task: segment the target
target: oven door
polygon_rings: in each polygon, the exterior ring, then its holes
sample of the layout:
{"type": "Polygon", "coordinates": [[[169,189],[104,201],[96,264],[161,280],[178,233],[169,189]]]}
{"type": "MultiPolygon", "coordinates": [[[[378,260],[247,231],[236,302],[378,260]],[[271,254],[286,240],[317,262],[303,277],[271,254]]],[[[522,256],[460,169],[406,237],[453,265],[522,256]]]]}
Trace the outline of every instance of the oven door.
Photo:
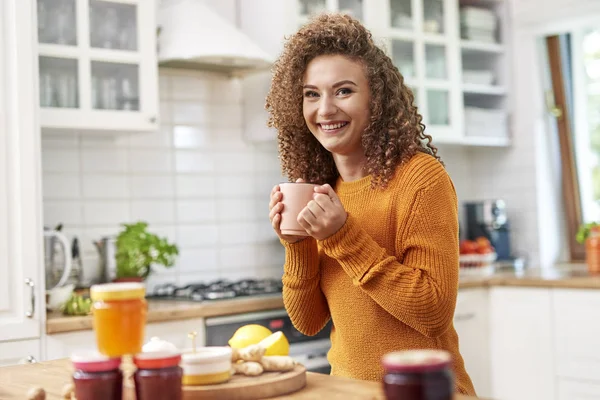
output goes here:
{"type": "Polygon", "coordinates": [[[331,367],[327,359],[327,354],[331,346],[331,343],[329,339],[318,339],[320,340],[309,341],[290,345],[290,356],[306,367],[308,371],[326,374],[330,374],[331,370],[331,367]]]}

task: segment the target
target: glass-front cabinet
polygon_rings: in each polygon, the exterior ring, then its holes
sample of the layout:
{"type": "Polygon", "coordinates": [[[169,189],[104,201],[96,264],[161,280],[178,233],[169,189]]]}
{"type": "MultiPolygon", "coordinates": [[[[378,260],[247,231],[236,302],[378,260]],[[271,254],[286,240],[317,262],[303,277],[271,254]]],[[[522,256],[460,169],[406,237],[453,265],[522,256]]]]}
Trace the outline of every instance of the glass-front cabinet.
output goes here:
{"type": "Polygon", "coordinates": [[[393,61],[403,75],[408,86],[413,90],[419,111],[423,116],[427,132],[433,136],[436,141],[450,141],[460,127],[454,116],[459,112],[460,88],[454,76],[458,66],[458,57],[453,57],[458,51],[457,40],[452,40],[453,35],[457,35],[457,27],[453,20],[457,14],[452,8],[453,1],[445,0],[385,0],[387,3],[385,9],[390,13],[385,17],[389,31],[384,35],[393,61]]]}
{"type": "Polygon", "coordinates": [[[155,130],[158,125],[158,74],[156,52],[156,9],[153,1],[141,0],[37,0],[38,49],[39,59],[39,102],[41,109],[41,128],[48,130],[76,129],[82,131],[117,131],[130,132],[155,130]]]}

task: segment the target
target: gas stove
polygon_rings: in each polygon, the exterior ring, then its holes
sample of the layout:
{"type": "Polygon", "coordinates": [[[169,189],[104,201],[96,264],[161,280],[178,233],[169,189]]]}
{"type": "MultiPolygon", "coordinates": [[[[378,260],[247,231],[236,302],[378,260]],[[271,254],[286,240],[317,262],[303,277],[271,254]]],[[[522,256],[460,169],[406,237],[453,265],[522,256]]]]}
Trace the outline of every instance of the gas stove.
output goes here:
{"type": "Polygon", "coordinates": [[[152,293],[146,298],[170,300],[204,301],[230,299],[234,298],[282,293],[282,284],[280,280],[270,279],[244,279],[238,281],[220,280],[204,283],[194,283],[182,286],[178,286],[173,284],[167,284],[157,285],[152,293]]]}

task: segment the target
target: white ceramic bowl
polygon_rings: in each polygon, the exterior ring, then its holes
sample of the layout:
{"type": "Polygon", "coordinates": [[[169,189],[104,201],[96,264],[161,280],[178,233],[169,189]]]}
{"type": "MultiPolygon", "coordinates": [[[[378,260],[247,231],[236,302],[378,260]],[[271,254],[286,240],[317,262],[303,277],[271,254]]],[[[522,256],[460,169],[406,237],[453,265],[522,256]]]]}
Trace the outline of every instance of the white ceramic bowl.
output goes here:
{"type": "Polygon", "coordinates": [[[230,379],[232,366],[231,362],[232,350],[229,346],[207,346],[197,348],[195,354],[191,349],[187,349],[182,352],[182,357],[180,365],[183,370],[183,378],[182,383],[185,385],[207,385],[225,382],[230,379]]]}
{"type": "Polygon", "coordinates": [[[74,283],[63,286],[54,288],[46,291],[47,297],[47,301],[46,308],[51,311],[59,310],[61,306],[67,302],[71,296],[75,287],[74,283]]]}

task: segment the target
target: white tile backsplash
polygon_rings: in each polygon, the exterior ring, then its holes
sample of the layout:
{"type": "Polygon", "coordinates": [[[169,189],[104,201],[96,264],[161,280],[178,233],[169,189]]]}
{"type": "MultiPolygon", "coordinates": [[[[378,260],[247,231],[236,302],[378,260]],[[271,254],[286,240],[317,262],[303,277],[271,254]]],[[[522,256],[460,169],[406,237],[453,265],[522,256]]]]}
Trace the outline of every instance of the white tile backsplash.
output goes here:
{"type": "Polygon", "coordinates": [[[160,73],[160,129],[154,132],[127,135],[43,134],[44,221],[51,226],[61,222],[69,235],[79,234],[85,262],[91,264],[93,269],[98,261],[93,241],[107,235],[114,235],[121,229],[120,223],[147,220],[152,231],[177,243],[180,249],[177,265],[172,269],[157,268],[157,273],[147,280],[149,291],[157,284],[169,282],[181,284],[235,276],[242,271],[244,276],[281,277],[283,258],[280,244],[276,242],[268,218],[268,197],[271,187],[280,180],[275,141],[269,146],[247,141],[243,134],[242,89],[238,80],[211,73],[171,71],[163,69],[160,73]],[[259,175],[261,186],[256,183],[259,175]]]}

